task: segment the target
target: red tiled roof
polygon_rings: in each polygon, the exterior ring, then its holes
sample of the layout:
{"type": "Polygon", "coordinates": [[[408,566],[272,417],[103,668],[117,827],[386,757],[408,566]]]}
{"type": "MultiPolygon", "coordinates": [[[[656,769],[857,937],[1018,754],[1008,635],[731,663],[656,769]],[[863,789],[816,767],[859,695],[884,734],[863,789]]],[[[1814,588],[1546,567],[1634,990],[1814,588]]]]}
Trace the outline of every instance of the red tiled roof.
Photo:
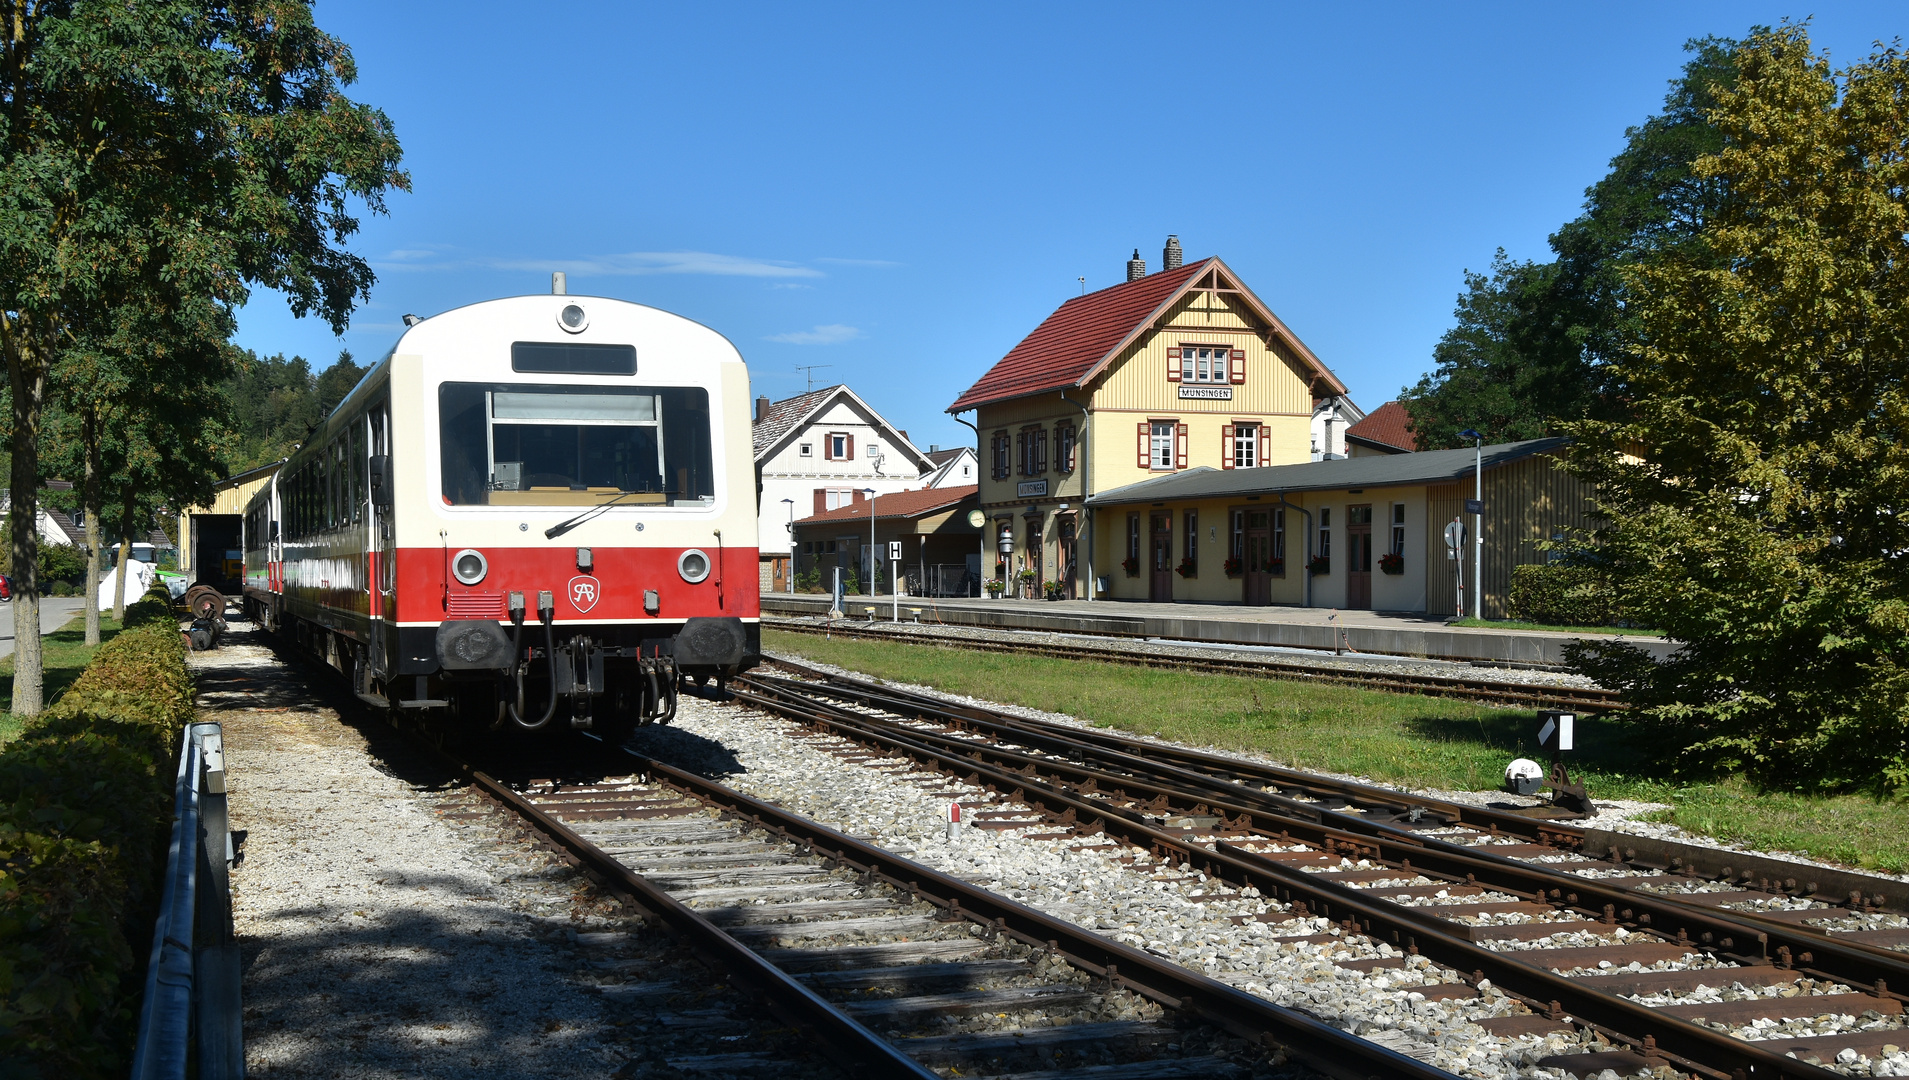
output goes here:
{"type": "Polygon", "coordinates": [[[953,414],[987,403],[1082,385],[1193,282],[1209,271],[1219,267],[1256,311],[1337,391],[1344,391],[1337,379],[1217,257],[1211,257],[1067,300],[945,410],[953,414]]]}
{"type": "Polygon", "coordinates": [[[1407,451],[1419,450],[1416,437],[1409,428],[1409,416],[1400,402],[1395,400],[1384,403],[1364,418],[1346,429],[1346,437],[1362,439],[1407,451]]]}
{"type": "Polygon", "coordinates": [[[951,414],[989,402],[1078,385],[1115,348],[1139,325],[1148,319],[1214,260],[1203,260],[1067,300],[947,408],[951,414]]]}
{"type": "MultiPolygon", "coordinates": [[[[922,489],[879,495],[873,500],[876,511],[876,520],[914,517],[948,508],[977,495],[978,484],[956,487],[922,489]]],[[[867,521],[869,501],[865,501],[797,520],[796,525],[857,520],[867,521]]]]}

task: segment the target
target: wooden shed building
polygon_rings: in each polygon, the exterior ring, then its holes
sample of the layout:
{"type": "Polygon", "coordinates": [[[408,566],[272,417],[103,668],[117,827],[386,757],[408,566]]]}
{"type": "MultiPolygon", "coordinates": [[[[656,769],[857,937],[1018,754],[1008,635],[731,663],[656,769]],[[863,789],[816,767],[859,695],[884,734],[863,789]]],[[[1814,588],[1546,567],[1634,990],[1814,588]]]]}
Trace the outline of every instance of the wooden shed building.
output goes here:
{"type": "MultiPolygon", "coordinates": [[[[1096,560],[1109,597],[1114,599],[1303,606],[1453,614],[1457,610],[1459,558],[1445,544],[1446,525],[1459,519],[1469,533],[1472,520],[1464,505],[1474,490],[1475,451],[1461,449],[1380,455],[1242,470],[1195,468],[1116,488],[1087,498],[1100,542],[1096,560]]],[[[1557,457],[1566,440],[1553,438],[1483,446],[1483,614],[1502,619],[1513,566],[1546,561],[1550,553],[1539,544],[1595,526],[1591,487],[1562,468],[1557,457]]],[[[1474,571],[1470,549],[1462,552],[1467,583],[1474,571]]]]}

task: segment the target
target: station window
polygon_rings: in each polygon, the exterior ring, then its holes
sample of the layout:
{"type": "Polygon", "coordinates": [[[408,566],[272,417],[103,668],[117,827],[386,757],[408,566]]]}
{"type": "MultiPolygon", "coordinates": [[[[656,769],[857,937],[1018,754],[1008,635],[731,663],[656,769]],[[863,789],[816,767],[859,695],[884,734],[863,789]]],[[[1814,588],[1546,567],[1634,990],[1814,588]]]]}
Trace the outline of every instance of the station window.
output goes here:
{"type": "Polygon", "coordinates": [[[1197,568],[1198,526],[1197,511],[1189,509],[1184,514],[1185,541],[1184,554],[1185,560],[1197,568]]]}
{"type": "Polygon", "coordinates": [[[1176,423],[1172,421],[1153,421],[1150,427],[1150,468],[1157,470],[1170,470],[1174,468],[1176,423]]]}
{"type": "Polygon", "coordinates": [[[1233,424],[1233,444],[1230,449],[1234,468],[1253,468],[1258,464],[1257,457],[1259,438],[1259,427],[1254,424],[1233,424]]]}
{"type": "Polygon", "coordinates": [[[1227,347],[1180,346],[1182,382],[1215,383],[1225,383],[1229,381],[1228,365],[1231,349],[1227,347]]]}
{"type": "Polygon", "coordinates": [[[1285,555],[1285,512],[1283,507],[1272,509],[1272,527],[1273,531],[1272,540],[1272,559],[1283,562],[1285,555]]]}
{"type": "Polygon", "coordinates": [[[1127,557],[1133,564],[1138,565],[1141,550],[1141,532],[1140,515],[1136,513],[1129,513],[1127,519],[1127,557]]]}
{"type": "Polygon", "coordinates": [[[1391,506],[1391,553],[1403,555],[1405,543],[1405,522],[1406,508],[1404,504],[1396,503],[1391,506]]]}
{"type": "Polygon", "coordinates": [[[1321,508],[1319,515],[1319,528],[1317,548],[1317,555],[1322,558],[1329,558],[1331,553],[1331,513],[1330,508],[1321,508]]]}
{"type": "Polygon", "coordinates": [[[1231,537],[1229,549],[1229,558],[1243,560],[1245,549],[1246,512],[1242,510],[1232,510],[1231,515],[1231,537]]]}
{"type": "Polygon", "coordinates": [[[1071,474],[1075,468],[1076,432],[1072,425],[1063,425],[1056,430],[1056,464],[1058,471],[1064,474],[1071,474]]]}

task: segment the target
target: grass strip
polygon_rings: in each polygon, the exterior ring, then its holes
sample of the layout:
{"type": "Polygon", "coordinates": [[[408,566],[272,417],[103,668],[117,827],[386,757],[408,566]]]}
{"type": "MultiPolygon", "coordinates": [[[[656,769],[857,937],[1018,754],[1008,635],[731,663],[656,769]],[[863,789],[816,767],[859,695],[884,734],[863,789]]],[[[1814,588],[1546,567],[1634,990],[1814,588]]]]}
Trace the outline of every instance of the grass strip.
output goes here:
{"type": "MultiPolygon", "coordinates": [[[[78,614],[60,629],[42,636],[43,648],[43,700],[55,701],[77,680],[100,646],[85,646],[83,614],[78,614]]],[[[0,747],[16,738],[23,729],[23,721],[11,712],[15,657],[10,654],[0,660],[0,699],[6,703],[6,711],[0,713],[0,747]]],[[[120,632],[120,623],[108,612],[102,612],[100,618],[102,646],[120,632]]]]}
{"type": "MultiPolygon", "coordinates": [[[[7,1077],[89,1080],[125,1075],[141,991],[140,971],[149,945],[168,840],[179,734],[193,714],[193,690],[176,621],[161,591],[128,608],[125,628],[99,647],[48,710],[19,724],[17,734],[0,749],[0,1059],[7,1077]]],[[[70,643],[49,646],[49,690],[53,683],[53,653],[70,643]]],[[[76,654],[63,651],[62,671],[76,654]]]]}
{"type": "MultiPolygon", "coordinates": [[[[1534,713],[1418,695],[1336,686],[878,641],[836,640],[764,629],[764,647],[773,652],[814,659],[883,679],[1066,714],[1103,727],[1224,750],[1255,752],[1298,767],[1362,776],[1409,788],[1497,790],[1510,759],[1523,756],[1540,760],[1534,713]]],[[[1597,798],[1664,802],[1672,808],[1652,816],[1696,832],[1772,851],[1793,851],[1858,867],[1896,872],[1909,871],[1909,803],[1881,802],[1862,796],[1821,796],[1758,791],[1736,777],[1700,784],[1681,783],[1636,750],[1624,721],[1581,717],[1571,768],[1597,798]]]]}

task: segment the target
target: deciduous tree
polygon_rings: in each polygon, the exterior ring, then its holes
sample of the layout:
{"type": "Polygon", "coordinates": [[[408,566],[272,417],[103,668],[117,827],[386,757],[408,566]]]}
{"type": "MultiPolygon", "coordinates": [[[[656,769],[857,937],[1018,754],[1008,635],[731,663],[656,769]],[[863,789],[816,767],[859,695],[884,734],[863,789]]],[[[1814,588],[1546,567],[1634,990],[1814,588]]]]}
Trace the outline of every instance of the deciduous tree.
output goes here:
{"type": "Polygon", "coordinates": [[[1730,53],[1734,79],[1717,87],[1709,117],[1720,143],[1691,164],[1692,181],[1708,193],[1709,207],[1684,243],[1657,246],[1630,266],[1623,285],[1642,343],[1616,362],[1615,376],[1625,389],[1624,416],[1574,425],[1574,466],[1596,483],[1611,523],[1606,537],[1630,613],[1682,643],[1678,654],[1659,664],[1624,646],[1600,646],[1581,657],[1587,670],[1626,687],[1640,709],[1635,720],[1692,768],[1743,770],[1769,780],[1828,788],[1886,789],[1909,795],[1909,64],[1896,48],[1883,48],[1839,71],[1813,49],[1804,26],[1756,32],[1730,53]]]}
{"type": "Polygon", "coordinates": [[[389,121],[383,114],[343,96],[356,72],[347,46],[316,29],[308,3],[297,0],[149,0],[131,4],[91,0],[0,0],[0,351],[8,367],[12,419],[11,517],[14,567],[26,568],[16,604],[15,712],[31,715],[41,708],[37,591],[31,574],[42,428],[54,368],[63,350],[81,342],[131,296],[158,310],[206,297],[228,310],[244,301],[248,282],[281,289],[297,315],[317,313],[339,330],[373,279],[368,266],[342,246],[357,227],[355,206],[380,212],[385,191],[408,186],[389,121]]]}

